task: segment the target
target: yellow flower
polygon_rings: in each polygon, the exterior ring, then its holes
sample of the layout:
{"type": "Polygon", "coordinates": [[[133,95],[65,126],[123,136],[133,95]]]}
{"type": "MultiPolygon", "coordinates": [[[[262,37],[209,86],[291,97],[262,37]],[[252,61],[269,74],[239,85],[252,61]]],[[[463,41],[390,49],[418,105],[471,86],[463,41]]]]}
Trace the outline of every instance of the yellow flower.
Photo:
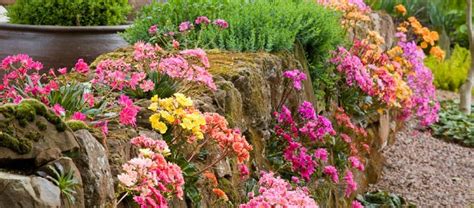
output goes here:
{"type": "Polygon", "coordinates": [[[172,123],[176,120],[175,119],[168,111],[164,111],[162,110],[158,112],[160,113],[160,114],[162,118],[164,118],[168,123],[172,123]]]}
{"type": "Polygon", "coordinates": [[[395,8],[396,12],[403,15],[404,16],[406,15],[407,11],[405,7],[403,6],[405,5],[399,4],[395,6],[395,8]]]}
{"type": "Polygon", "coordinates": [[[152,102],[158,102],[159,98],[158,99],[158,95],[154,95],[151,99],[152,102]]]}
{"type": "Polygon", "coordinates": [[[160,106],[163,108],[168,111],[172,111],[175,107],[174,108],[174,103],[172,98],[167,98],[165,99],[161,99],[158,101],[160,106]]]}
{"type": "Polygon", "coordinates": [[[185,107],[189,107],[193,105],[193,103],[191,99],[186,97],[186,96],[180,93],[175,93],[174,96],[175,96],[177,101],[181,106],[185,107]]]}
{"type": "Polygon", "coordinates": [[[151,116],[150,116],[149,120],[151,124],[153,129],[157,130],[162,134],[166,133],[167,129],[168,129],[165,123],[161,122],[160,119],[160,114],[159,114],[156,113],[151,116]]]}
{"type": "Polygon", "coordinates": [[[152,155],[153,154],[153,150],[152,152],[149,148],[144,148],[146,149],[139,149],[139,151],[143,156],[148,157],[152,155]]]}
{"type": "Polygon", "coordinates": [[[148,108],[149,110],[157,112],[155,111],[157,111],[159,106],[158,107],[158,103],[151,103],[149,107],[148,108]]]}

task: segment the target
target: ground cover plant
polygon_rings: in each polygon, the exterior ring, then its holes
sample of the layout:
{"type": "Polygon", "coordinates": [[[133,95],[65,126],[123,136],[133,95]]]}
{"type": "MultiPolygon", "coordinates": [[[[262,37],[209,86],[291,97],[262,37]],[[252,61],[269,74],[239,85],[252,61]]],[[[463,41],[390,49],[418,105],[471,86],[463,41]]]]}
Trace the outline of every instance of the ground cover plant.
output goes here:
{"type": "MultiPolygon", "coordinates": [[[[459,104],[453,101],[445,101],[441,103],[441,110],[439,114],[440,118],[438,122],[431,126],[431,128],[433,131],[433,135],[440,138],[467,146],[474,147],[474,114],[466,115],[459,111],[458,106],[459,104]]],[[[474,106],[470,107],[474,109],[474,106]]]]}

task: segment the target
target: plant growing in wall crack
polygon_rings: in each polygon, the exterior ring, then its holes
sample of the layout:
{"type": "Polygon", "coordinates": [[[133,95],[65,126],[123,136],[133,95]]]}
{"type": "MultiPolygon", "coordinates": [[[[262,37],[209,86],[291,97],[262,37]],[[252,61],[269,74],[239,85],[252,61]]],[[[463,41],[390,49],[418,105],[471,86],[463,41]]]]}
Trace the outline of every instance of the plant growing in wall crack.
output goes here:
{"type": "Polygon", "coordinates": [[[67,199],[66,207],[73,207],[76,201],[75,194],[78,193],[74,190],[79,186],[78,180],[74,178],[74,171],[70,170],[65,170],[63,166],[58,162],[54,162],[53,165],[49,165],[48,168],[51,172],[51,175],[44,171],[38,171],[37,174],[52,181],[59,189],[61,194],[62,199],[67,199]]]}

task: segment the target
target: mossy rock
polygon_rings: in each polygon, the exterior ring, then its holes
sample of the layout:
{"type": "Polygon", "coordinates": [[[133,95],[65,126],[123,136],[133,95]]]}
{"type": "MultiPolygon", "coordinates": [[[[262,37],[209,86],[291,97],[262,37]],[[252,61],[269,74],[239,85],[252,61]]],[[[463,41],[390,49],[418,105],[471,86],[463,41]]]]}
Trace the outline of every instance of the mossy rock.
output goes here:
{"type": "Polygon", "coordinates": [[[25,154],[31,151],[32,147],[32,142],[28,140],[14,137],[8,133],[0,132],[0,146],[2,146],[10,149],[20,154],[25,154]]]}
{"type": "Polygon", "coordinates": [[[77,120],[70,120],[66,122],[66,124],[72,131],[76,131],[82,129],[84,129],[89,130],[90,128],[85,122],[77,120]]]}

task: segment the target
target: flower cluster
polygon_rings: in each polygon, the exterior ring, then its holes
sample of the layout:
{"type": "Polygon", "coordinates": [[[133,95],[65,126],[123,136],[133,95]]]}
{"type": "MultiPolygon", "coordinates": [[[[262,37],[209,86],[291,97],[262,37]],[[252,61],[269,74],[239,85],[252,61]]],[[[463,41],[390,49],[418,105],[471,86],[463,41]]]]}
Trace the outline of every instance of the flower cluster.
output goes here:
{"type": "Polygon", "coordinates": [[[168,146],[164,141],[156,140],[142,136],[131,139],[131,143],[139,149],[139,155],[122,165],[123,173],[118,176],[120,185],[127,193],[132,195],[134,201],[140,205],[140,207],[168,207],[167,200],[172,197],[175,196],[182,199],[184,194],[183,190],[184,180],[181,169],[178,165],[166,161],[165,157],[169,152],[168,146]]]}
{"type": "Polygon", "coordinates": [[[361,21],[366,22],[371,20],[368,14],[371,10],[370,7],[365,4],[363,0],[317,0],[316,2],[321,5],[334,9],[343,13],[342,21],[341,22],[344,28],[350,28],[355,27],[357,23],[361,21]]]}
{"type": "Polygon", "coordinates": [[[419,43],[419,45],[422,49],[426,49],[430,47],[429,53],[434,56],[440,60],[444,59],[445,53],[435,44],[439,39],[439,34],[435,31],[430,31],[428,27],[423,27],[421,23],[414,17],[410,17],[405,21],[401,22],[397,28],[398,31],[404,33],[412,34],[416,37],[415,41],[419,43]]]}
{"type": "Polygon", "coordinates": [[[275,177],[273,172],[262,172],[261,176],[258,183],[259,185],[258,194],[255,196],[253,192],[250,192],[249,195],[250,200],[246,203],[239,206],[241,208],[273,207],[290,207],[301,208],[306,207],[317,208],[318,206],[314,199],[311,198],[306,187],[299,187],[293,188],[290,183],[279,177],[275,177]]]}
{"type": "Polygon", "coordinates": [[[240,131],[237,129],[232,129],[228,127],[227,120],[222,116],[216,113],[204,113],[204,115],[206,122],[202,129],[205,134],[210,138],[216,141],[221,149],[225,152],[232,151],[237,157],[238,163],[241,163],[249,159],[249,153],[252,149],[252,146],[246,141],[245,137],[241,135],[240,131]]]}
{"type": "Polygon", "coordinates": [[[308,141],[315,142],[324,142],[324,138],[329,135],[335,135],[336,133],[333,128],[331,122],[323,116],[317,115],[311,103],[307,102],[303,102],[298,109],[298,118],[302,119],[294,119],[290,110],[284,105],[283,106],[281,112],[275,112],[275,115],[277,122],[275,129],[276,136],[283,138],[287,145],[283,151],[284,153],[284,159],[290,162],[292,166],[292,170],[299,173],[302,178],[308,181],[314,172],[319,163],[318,160],[322,163],[325,157],[327,160],[327,151],[323,149],[318,149],[312,154],[308,151],[313,151],[304,146],[303,143],[308,141]],[[326,152],[325,155],[322,151],[326,152]]]}
{"type": "Polygon", "coordinates": [[[293,85],[296,90],[301,90],[302,86],[302,84],[301,82],[307,79],[306,74],[296,69],[294,70],[285,71],[283,74],[283,76],[292,80],[293,81],[293,85]]]}
{"type": "Polygon", "coordinates": [[[202,129],[206,124],[206,120],[202,114],[198,110],[193,107],[193,102],[191,99],[180,93],[175,93],[173,97],[161,99],[155,96],[151,99],[152,104],[147,108],[155,112],[149,119],[153,129],[158,130],[162,135],[168,131],[168,126],[179,127],[183,132],[183,136],[187,136],[187,141],[191,143],[199,139],[203,139],[204,135],[202,129]]]}

